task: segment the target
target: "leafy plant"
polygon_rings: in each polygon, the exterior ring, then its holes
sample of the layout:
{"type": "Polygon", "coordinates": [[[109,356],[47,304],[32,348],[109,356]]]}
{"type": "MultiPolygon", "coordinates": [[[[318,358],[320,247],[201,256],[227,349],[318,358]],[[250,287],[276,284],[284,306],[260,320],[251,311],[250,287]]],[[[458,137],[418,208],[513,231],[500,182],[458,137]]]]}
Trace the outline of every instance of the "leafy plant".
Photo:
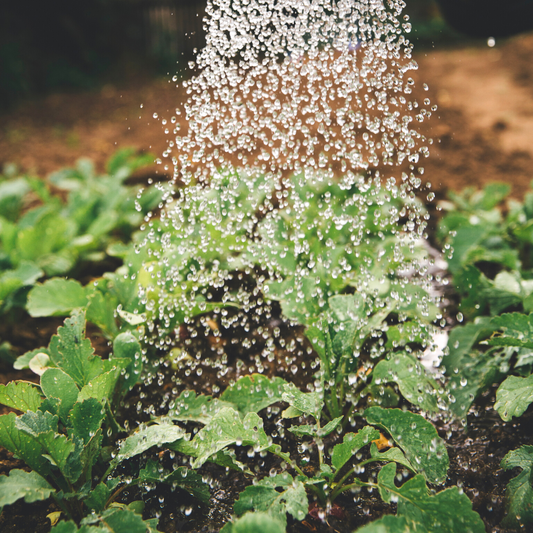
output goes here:
{"type": "MultiPolygon", "coordinates": [[[[141,429],[127,440],[127,444],[107,466],[115,437],[124,432],[117,422],[115,414],[120,401],[138,380],[142,369],[142,350],[138,341],[129,330],[119,334],[113,344],[113,354],[106,361],[95,355],[89,340],[85,338],[85,314],[79,311],[68,318],[52,339],[48,348],[31,352],[29,364],[39,363],[40,385],[19,381],[0,386],[0,403],[24,413],[18,416],[13,412],[0,416],[0,444],[26,463],[31,468],[31,472],[16,469],[0,479],[0,505],[8,505],[22,498],[29,502],[46,499],[51,496],[66,516],[76,523],[57,525],[55,531],[77,531],[77,524],[82,526],[81,531],[100,523],[117,523],[117,528],[111,526],[112,531],[123,531],[128,523],[135,531],[145,531],[148,526],[155,530],[155,521],[145,523],[134,513],[140,509],[138,504],[130,504],[129,508],[113,505],[123,488],[125,481],[120,477],[108,477],[121,462],[136,456],[153,446],[182,439],[186,433],[177,426],[157,426],[141,429]]],[[[150,463],[134,477],[133,485],[149,482],[156,478],[183,488],[204,501],[210,497],[200,478],[193,472],[161,472],[154,463],[150,463]]]]}
{"type": "Polygon", "coordinates": [[[68,191],[67,199],[64,204],[58,196],[52,195],[48,184],[36,178],[11,178],[0,182],[0,206],[6,206],[0,217],[0,308],[5,310],[14,305],[24,305],[24,289],[30,287],[43,276],[63,275],[72,272],[81,261],[101,261],[105,256],[104,248],[114,241],[128,238],[134,228],[142,222],[143,215],[157,206],[163,194],[153,186],[137,200],[136,195],[138,188],[123,184],[133,171],[152,162],[152,155],[137,156],[132,149],[124,149],[117,152],[109,161],[107,167],[108,175],[97,176],[90,160],[80,160],[76,169],[64,169],[50,176],[49,183],[58,189],[68,191]],[[39,205],[24,209],[30,200],[34,203],[37,198],[39,205]]]}

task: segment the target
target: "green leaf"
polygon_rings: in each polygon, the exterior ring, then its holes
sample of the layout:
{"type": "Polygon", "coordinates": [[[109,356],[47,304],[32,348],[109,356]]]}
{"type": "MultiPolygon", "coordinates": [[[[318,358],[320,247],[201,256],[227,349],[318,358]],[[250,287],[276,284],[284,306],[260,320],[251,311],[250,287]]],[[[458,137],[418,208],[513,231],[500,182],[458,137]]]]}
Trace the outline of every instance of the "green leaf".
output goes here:
{"type": "Polygon", "coordinates": [[[11,382],[6,385],[0,384],[0,403],[7,406],[24,412],[28,410],[32,411],[36,411],[42,403],[43,397],[39,390],[38,386],[32,383],[23,381],[18,381],[14,382],[11,382]]]}
{"type": "Polygon", "coordinates": [[[45,396],[49,399],[56,398],[60,400],[58,408],[58,414],[62,422],[66,425],[68,420],[68,415],[78,398],[79,389],[73,379],[65,372],[58,368],[49,368],[41,375],[41,386],[45,396]]]}
{"type": "Polygon", "coordinates": [[[105,417],[105,411],[101,403],[96,398],[88,398],[88,399],[76,402],[73,406],[69,420],[70,425],[73,433],[77,437],[83,440],[84,445],[87,445],[91,439],[97,432],[100,428],[105,417]]]}
{"type": "Polygon", "coordinates": [[[116,457],[112,462],[116,465],[125,460],[140,454],[154,446],[173,443],[185,437],[186,433],[183,429],[178,426],[166,423],[168,424],[157,424],[142,428],[138,431],[124,440],[116,457]]]}
{"type": "Polygon", "coordinates": [[[270,514],[263,512],[246,513],[245,515],[233,522],[229,522],[222,528],[221,533],[285,533],[286,528],[283,522],[281,522],[270,514]]]}
{"type": "Polygon", "coordinates": [[[429,483],[440,484],[445,482],[449,464],[449,460],[444,441],[439,436],[433,425],[419,415],[398,409],[385,409],[375,406],[367,409],[364,415],[368,422],[387,431],[396,443],[404,452],[407,458],[418,473],[422,473],[429,483]]]}
{"type": "Polygon", "coordinates": [[[46,500],[52,492],[55,492],[54,488],[42,477],[34,471],[28,473],[22,470],[15,469],[10,471],[8,475],[0,476],[0,508],[6,505],[9,505],[22,498],[27,503],[31,503],[37,501],[46,500]]]}
{"type": "Polygon", "coordinates": [[[142,350],[138,340],[130,331],[125,331],[116,336],[113,342],[113,357],[126,358],[130,360],[130,364],[125,369],[124,379],[122,383],[122,390],[125,392],[129,391],[138,381],[143,368],[142,357],[142,350]]]}
{"type": "Polygon", "coordinates": [[[74,443],[66,437],[58,433],[58,417],[46,412],[45,413],[29,411],[22,415],[15,421],[15,425],[18,430],[26,433],[32,437],[42,446],[43,454],[52,464],[60,469],[63,475],[72,481],[76,481],[81,472],[80,468],[72,469],[72,465],[69,461],[69,456],[74,452],[76,447],[74,443]]]}
{"type": "Polygon", "coordinates": [[[372,375],[372,384],[379,385],[382,383],[393,382],[397,383],[401,393],[406,400],[426,411],[430,412],[434,412],[438,411],[438,399],[442,396],[442,392],[435,380],[427,376],[425,369],[416,358],[409,354],[405,353],[394,353],[389,360],[383,360],[378,363],[373,370],[372,375]]]}
{"type": "Polygon", "coordinates": [[[110,489],[103,483],[99,483],[89,494],[83,501],[86,506],[91,510],[97,513],[99,513],[103,511],[108,500],[112,493],[110,489]]]}
{"type": "Polygon", "coordinates": [[[97,290],[88,295],[87,313],[86,316],[87,320],[98,326],[107,337],[108,338],[114,338],[118,332],[115,315],[116,310],[118,303],[116,299],[108,295],[104,296],[100,291],[97,290]]]}
{"type": "Polygon", "coordinates": [[[82,388],[77,399],[80,401],[90,398],[94,398],[99,401],[110,400],[114,391],[117,382],[120,375],[119,371],[116,367],[111,370],[103,373],[97,376],[84,386],[82,388]]]}
{"type": "Polygon", "coordinates": [[[220,409],[228,407],[232,408],[233,404],[219,400],[207,395],[198,395],[193,391],[185,389],[175,401],[166,417],[172,420],[179,421],[192,421],[208,424],[220,409]]]}
{"type": "Polygon", "coordinates": [[[491,324],[495,329],[503,329],[503,334],[489,339],[488,344],[502,346],[518,346],[528,348],[533,348],[533,314],[525,315],[521,313],[507,313],[492,319],[491,324]]]}
{"type": "Polygon", "coordinates": [[[103,513],[101,520],[106,529],[105,528],[106,533],[147,533],[147,524],[142,519],[142,517],[130,510],[122,508],[111,508],[103,513]]]}
{"type": "Polygon", "coordinates": [[[270,379],[260,374],[253,374],[242,377],[234,384],[229,386],[220,396],[220,400],[233,404],[240,413],[244,415],[250,412],[258,413],[261,410],[273,404],[282,401],[283,386],[287,383],[282,378],[276,377],[270,379]]]}
{"type": "Polygon", "coordinates": [[[390,448],[383,452],[379,452],[377,445],[372,442],[370,450],[371,457],[380,461],[387,462],[394,462],[401,465],[405,467],[412,472],[415,473],[416,471],[400,449],[401,448],[394,447],[390,448]]]}
{"type": "Polygon", "coordinates": [[[533,374],[525,378],[510,376],[501,384],[496,393],[496,402],[494,406],[504,421],[510,421],[513,416],[519,417],[524,413],[533,401],[533,374]]]}
{"type": "Polygon", "coordinates": [[[317,420],[319,420],[323,404],[323,400],[321,394],[315,392],[307,393],[302,392],[292,383],[288,383],[283,386],[282,401],[288,402],[290,406],[304,413],[312,416],[317,420]]]}
{"type": "Polygon", "coordinates": [[[186,491],[202,502],[207,503],[211,497],[208,485],[202,480],[202,476],[195,471],[184,466],[178,468],[172,472],[165,471],[161,472],[159,464],[156,461],[150,460],[145,468],[139,472],[139,480],[146,483],[154,482],[159,483],[166,483],[172,485],[172,487],[178,487],[186,491]]]}
{"type": "Polygon", "coordinates": [[[225,407],[219,411],[215,415],[205,427],[201,429],[191,442],[187,444],[187,448],[196,458],[192,464],[192,468],[198,468],[219,451],[233,444],[254,446],[254,450],[258,452],[267,449],[269,445],[269,439],[264,431],[262,419],[256,413],[249,413],[242,419],[237,411],[232,408],[225,407]]]}
{"type": "Polygon", "coordinates": [[[100,427],[96,432],[82,450],[79,458],[79,462],[85,475],[85,479],[90,479],[91,474],[91,470],[100,455],[103,437],[102,430],[100,427]]]}
{"type": "Polygon", "coordinates": [[[50,357],[54,364],[71,376],[79,387],[83,387],[102,372],[103,366],[102,360],[94,355],[94,351],[89,340],[85,338],[85,316],[83,312],[75,311],[71,317],[66,319],[63,326],[58,329],[58,335],[53,336],[49,347],[50,357]]]}
{"type": "Polygon", "coordinates": [[[78,281],[61,278],[53,278],[33,287],[28,295],[27,309],[30,315],[34,317],[55,316],[65,316],[70,314],[73,309],[86,306],[88,302],[85,289],[78,281]]]}
{"type": "Polygon", "coordinates": [[[331,462],[337,472],[362,448],[373,440],[378,439],[380,435],[379,431],[370,426],[366,426],[356,433],[348,433],[344,435],[343,442],[334,446],[331,456],[331,462]]]}
{"type": "Polygon", "coordinates": [[[506,489],[506,506],[507,514],[502,522],[502,526],[510,528],[523,528],[533,525],[533,488],[531,483],[531,479],[533,466],[533,446],[522,446],[521,448],[512,451],[507,454],[502,461],[501,465],[504,470],[509,470],[517,467],[522,469],[521,473],[510,481],[506,489]]]}
{"type": "Polygon", "coordinates": [[[50,463],[43,457],[44,449],[42,445],[34,438],[26,433],[20,431],[16,425],[17,417],[13,412],[8,414],[0,416],[0,446],[2,446],[14,454],[18,458],[22,460],[31,468],[45,478],[50,472],[50,463]]]}
{"type": "Polygon", "coordinates": [[[286,514],[288,513],[294,518],[299,521],[303,520],[307,514],[309,505],[306,493],[305,488],[302,482],[293,480],[291,476],[287,474],[277,475],[274,479],[266,478],[253,485],[247,487],[244,491],[240,493],[239,498],[234,505],[234,511],[239,516],[249,511],[267,512],[281,522],[286,525],[286,514]],[[284,489],[278,493],[278,488],[284,489]]]}
{"type": "Polygon", "coordinates": [[[354,321],[358,323],[360,328],[368,318],[368,306],[361,294],[356,293],[351,295],[336,295],[329,298],[328,303],[330,307],[340,322],[350,321],[354,321]]]}
{"type": "Polygon", "coordinates": [[[381,518],[370,523],[362,527],[357,529],[355,533],[410,533],[414,532],[421,533],[430,533],[419,524],[414,524],[402,516],[386,515],[381,518]]]}
{"type": "Polygon", "coordinates": [[[454,486],[430,497],[423,475],[417,475],[399,487],[395,486],[396,466],[393,462],[383,467],[378,476],[377,482],[380,493],[385,502],[390,503],[394,498],[398,503],[398,515],[406,518],[411,524],[413,531],[418,531],[450,533],[455,533],[461,531],[469,531],[473,533],[485,533],[485,526],[479,515],[472,510],[472,504],[466,495],[462,493],[454,486]]]}

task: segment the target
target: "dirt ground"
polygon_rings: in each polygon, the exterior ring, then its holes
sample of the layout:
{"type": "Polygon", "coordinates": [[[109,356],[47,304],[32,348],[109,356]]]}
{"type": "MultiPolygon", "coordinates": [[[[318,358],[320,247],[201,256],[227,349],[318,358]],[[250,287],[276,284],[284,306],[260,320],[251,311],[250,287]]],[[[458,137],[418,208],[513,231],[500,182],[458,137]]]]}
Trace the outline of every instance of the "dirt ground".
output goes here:
{"type": "MultiPolygon", "coordinates": [[[[419,64],[416,83],[419,88],[426,82],[430,90],[426,94],[439,108],[431,120],[422,125],[423,133],[435,139],[430,158],[424,161],[425,177],[436,190],[460,189],[468,185],[480,186],[495,179],[513,184],[513,194],[519,199],[528,188],[533,176],[531,166],[533,155],[533,33],[498,42],[494,48],[482,44],[448,50],[434,49],[417,52],[416,57],[419,64]]],[[[11,161],[24,171],[43,176],[64,166],[70,166],[80,157],[91,157],[102,171],[106,160],[118,147],[130,146],[159,155],[166,149],[169,136],[165,134],[161,119],[171,116],[185,92],[169,79],[131,81],[123,86],[106,85],[100,91],[77,94],[54,94],[42,99],[24,103],[0,118],[0,166],[11,161]]]]}

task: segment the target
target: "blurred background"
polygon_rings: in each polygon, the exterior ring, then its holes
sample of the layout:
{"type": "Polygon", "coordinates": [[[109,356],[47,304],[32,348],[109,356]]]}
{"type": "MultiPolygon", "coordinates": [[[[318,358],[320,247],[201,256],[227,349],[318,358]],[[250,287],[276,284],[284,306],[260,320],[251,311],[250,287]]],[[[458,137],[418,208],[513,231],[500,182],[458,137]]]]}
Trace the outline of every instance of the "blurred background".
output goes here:
{"type": "MultiPolygon", "coordinates": [[[[43,176],[84,156],[91,157],[99,168],[118,147],[130,146],[159,155],[165,150],[169,136],[163,121],[169,118],[184,95],[179,81],[190,72],[187,65],[204,42],[203,20],[206,0],[89,0],[83,3],[64,0],[18,0],[0,3],[0,168],[12,162],[22,171],[43,176]]],[[[477,184],[512,173],[518,194],[530,185],[533,150],[533,38],[528,25],[533,26],[533,0],[407,0],[406,12],[413,27],[408,37],[414,44],[419,66],[417,84],[429,83],[428,95],[439,107],[438,120],[431,121],[424,134],[437,139],[425,170],[438,173],[432,180],[438,187],[454,186],[454,182],[477,184]]]]}

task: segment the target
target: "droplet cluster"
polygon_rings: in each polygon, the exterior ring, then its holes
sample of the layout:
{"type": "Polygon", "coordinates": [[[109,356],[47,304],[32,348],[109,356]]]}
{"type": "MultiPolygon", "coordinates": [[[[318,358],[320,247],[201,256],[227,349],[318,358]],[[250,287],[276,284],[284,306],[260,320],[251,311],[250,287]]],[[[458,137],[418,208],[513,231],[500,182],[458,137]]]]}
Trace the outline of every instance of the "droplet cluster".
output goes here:
{"type": "MultiPolygon", "coordinates": [[[[206,45],[191,65],[197,74],[183,83],[188,95],[169,122],[174,134],[160,163],[173,174],[171,182],[160,186],[165,190],[159,217],[147,219],[145,237],[139,249],[145,260],[138,279],[141,300],[146,308],[148,342],[167,351],[179,344],[186,350],[180,357],[200,377],[196,362],[205,358],[194,339],[200,334],[210,338],[209,347],[218,361],[226,361],[232,344],[246,350],[258,369],[283,348],[289,367],[297,370],[297,354],[305,354],[309,346],[281,346],[275,333],[280,314],[294,323],[307,324],[327,308],[329,297],[336,293],[358,291],[373,302],[374,312],[392,299],[409,304],[414,295],[402,292],[407,278],[428,284],[427,263],[416,251],[425,235],[428,216],[415,193],[421,186],[419,160],[427,155],[431,141],[420,134],[417,125],[432,115],[429,98],[419,103],[413,96],[414,81],[408,74],[417,68],[406,34],[411,30],[402,0],[304,0],[210,0],[206,12],[206,45]]],[[[422,314],[431,303],[418,296],[422,314]]]]}

